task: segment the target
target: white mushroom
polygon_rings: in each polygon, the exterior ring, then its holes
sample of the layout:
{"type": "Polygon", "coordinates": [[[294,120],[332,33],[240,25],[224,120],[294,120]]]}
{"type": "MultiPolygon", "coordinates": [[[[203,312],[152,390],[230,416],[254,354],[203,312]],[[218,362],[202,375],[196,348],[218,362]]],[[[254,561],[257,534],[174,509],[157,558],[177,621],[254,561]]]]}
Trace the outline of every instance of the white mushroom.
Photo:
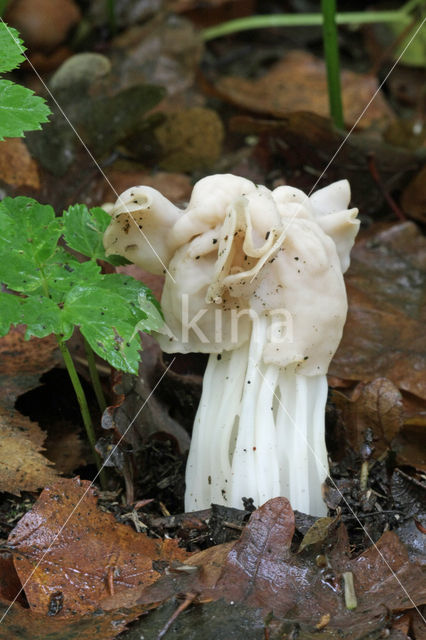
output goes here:
{"type": "MultiPolygon", "coordinates": [[[[230,175],[215,175],[196,183],[188,208],[181,212],[145,186],[132,190],[156,205],[151,224],[144,224],[149,241],[166,263],[168,271],[161,303],[168,330],[157,337],[166,352],[206,352],[211,354],[204,377],[202,395],[194,426],[186,474],[186,510],[205,509],[213,502],[241,508],[241,497],[251,497],[258,505],[275,496],[287,496],[294,508],[318,516],[327,513],[320,488],[329,471],[324,438],[324,419],[327,390],[326,371],[340,340],[347,311],[346,294],[342,274],[349,264],[349,253],[359,226],[356,209],[347,210],[350,194],[348,181],[340,181],[308,197],[302,191],[289,187],[280,187],[272,192],[245,179],[230,175]]],[[[131,239],[138,248],[127,249],[125,237],[129,218],[120,205],[113,211],[114,221],[105,236],[105,247],[112,253],[120,253],[152,272],[152,254],[147,251],[146,240],[131,239]]],[[[133,216],[147,215],[145,210],[135,208],[133,216]]]]}

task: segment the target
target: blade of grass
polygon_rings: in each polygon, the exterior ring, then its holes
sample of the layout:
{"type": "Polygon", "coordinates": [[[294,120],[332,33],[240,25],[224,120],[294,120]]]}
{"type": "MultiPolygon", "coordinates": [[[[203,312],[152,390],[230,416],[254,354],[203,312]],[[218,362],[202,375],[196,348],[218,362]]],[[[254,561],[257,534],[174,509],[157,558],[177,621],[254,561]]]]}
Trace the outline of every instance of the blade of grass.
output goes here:
{"type": "Polygon", "coordinates": [[[117,24],[116,23],[116,5],[115,0],[106,0],[106,8],[108,19],[110,30],[112,34],[116,33],[117,24]]]}
{"type": "Polygon", "coordinates": [[[10,0],[0,0],[0,15],[1,17],[4,13],[8,5],[10,0]]]}
{"type": "Polygon", "coordinates": [[[340,74],[340,68],[336,20],[336,0],[321,0],[321,4],[323,19],[323,38],[325,59],[327,71],[327,80],[329,100],[330,112],[331,117],[336,128],[343,129],[344,125],[342,100],[340,74]]]}

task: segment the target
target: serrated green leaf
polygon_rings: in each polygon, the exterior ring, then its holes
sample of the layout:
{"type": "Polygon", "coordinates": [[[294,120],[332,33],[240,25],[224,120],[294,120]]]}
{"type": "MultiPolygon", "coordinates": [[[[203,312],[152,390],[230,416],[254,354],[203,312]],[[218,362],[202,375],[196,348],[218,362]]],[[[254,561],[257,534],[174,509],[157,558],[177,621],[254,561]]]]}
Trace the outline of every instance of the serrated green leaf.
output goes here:
{"type": "Polygon", "coordinates": [[[19,323],[19,318],[21,302],[20,298],[14,295],[7,293],[0,293],[0,336],[6,335],[9,331],[11,325],[19,323]]]}
{"type": "Polygon", "coordinates": [[[89,211],[86,205],[80,204],[69,207],[63,214],[64,228],[64,237],[68,245],[73,249],[93,259],[105,259],[105,251],[103,245],[103,235],[107,227],[111,221],[111,216],[101,208],[93,208],[89,211]]]}
{"type": "MultiPolygon", "coordinates": [[[[138,334],[134,335],[134,328],[137,322],[129,305],[123,305],[123,299],[121,295],[107,288],[93,286],[91,287],[75,287],[68,295],[65,302],[63,311],[65,320],[79,326],[82,333],[95,352],[116,368],[131,373],[137,373],[140,356],[140,339],[138,334]]],[[[145,315],[141,311],[140,318],[145,315]]]]}
{"type": "Polygon", "coordinates": [[[130,262],[121,256],[116,255],[106,256],[103,244],[103,235],[111,221],[111,216],[100,207],[96,207],[89,210],[86,205],[79,204],[68,207],[70,208],[63,213],[64,229],[64,237],[68,245],[73,249],[92,259],[100,259],[116,266],[130,264],[130,262]]]}
{"type": "Polygon", "coordinates": [[[164,318],[159,304],[150,290],[145,288],[145,290],[138,293],[138,302],[142,311],[146,314],[146,318],[139,321],[135,327],[135,331],[141,331],[145,332],[158,331],[164,323],[164,318]]]}
{"type": "Polygon", "coordinates": [[[43,268],[43,272],[48,286],[49,294],[55,302],[60,303],[64,301],[66,296],[71,289],[77,285],[88,286],[92,285],[102,278],[100,266],[96,262],[92,261],[79,262],[76,258],[61,248],[58,248],[45,264],[43,268]]]}
{"type": "Polygon", "coordinates": [[[72,327],[67,326],[67,330],[64,332],[62,317],[62,311],[58,305],[52,300],[42,295],[27,297],[21,305],[19,323],[27,326],[25,340],[33,336],[40,338],[45,337],[53,333],[65,335],[65,340],[72,336],[72,327]]]}
{"type": "Polygon", "coordinates": [[[3,22],[0,22],[0,73],[8,72],[18,67],[25,60],[25,56],[23,54],[25,48],[18,32],[14,28],[10,27],[3,22]]]}
{"type": "Polygon", "coordinates": [[[48,116],[51,112],[43,98],[35,95],[33,91],[7,80],[0,79],[0,141],[7,137],[22,137],[25,131],[37,130],[41,129],[41,124],[48,121],[48,116]]]}
{"type": "Polygon", "coordinates": [[[15,291],[26,292],[36,291],[45,287],[45,277],[42,269],[45,263],[56,251],[57,243],[61,233],[61,221],[55,217],[53,209],[48,205],[41,205],[32,199],[24,197],[4,199],[0,204],[0,281],[15,291]]]}

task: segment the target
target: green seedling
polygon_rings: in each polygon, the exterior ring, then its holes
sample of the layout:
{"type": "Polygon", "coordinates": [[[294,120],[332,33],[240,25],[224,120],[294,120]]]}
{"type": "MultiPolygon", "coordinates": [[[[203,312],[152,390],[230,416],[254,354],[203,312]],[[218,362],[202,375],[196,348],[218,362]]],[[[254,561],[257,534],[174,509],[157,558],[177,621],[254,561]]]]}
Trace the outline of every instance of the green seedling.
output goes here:
{"type": "MultiPolygon", "coordinates": [[[[141,347],[139,330],[147,332],[161,327],[163,320],[159,305],[148,288],[133,278],[123,274],[102,274],[98,259],[117,264],[118,257],[106,257],[101,238],[111,218],[102,208],[89,209],[84,205],[71,206],[59,219],[50,205],[40,205],[30,197],[5,198],[0,204],[0,280],[9,291],[0,293],[0,336],[6,335],[12,325],[26,324],[26,340],[33,336],[40,338],[55,334],[78,400],[89,440],[94,450],[95,434],[86,399],[66,343],[78,326],[90,348],[116,369],[137,374],[141,347]],[[68,250],[72,249],[87,257],[82,262],[68,250]]],[[[97,463],[100,469],[100,458],[94,451],[97,463]]],[[[95,382],[95,389],[101,386],[95,382]]]]}

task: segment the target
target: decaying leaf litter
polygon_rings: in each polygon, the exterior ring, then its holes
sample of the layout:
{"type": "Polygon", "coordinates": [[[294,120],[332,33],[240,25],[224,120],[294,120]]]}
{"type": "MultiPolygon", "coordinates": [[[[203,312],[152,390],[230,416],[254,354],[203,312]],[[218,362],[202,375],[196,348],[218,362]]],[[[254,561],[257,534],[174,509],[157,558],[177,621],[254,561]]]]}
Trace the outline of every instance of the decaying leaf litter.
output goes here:
{"type": "MultiPolygon", "coordinates": [[[[110,486],[97,505],[88,481],[94,476],[76,418],[68,420],[72,391],[64,391],[62,419],[54,416],[39,398],[57,395],[60,360],[48,338],[25,343],[19,330],[1,340],[2,430],[14,443],[4,454],[0,476],[4,499],[0,512],[4,544],[0,583],[3,614],[24,582],[23,591],[0,625],[0,637],[80,638],[149,637],[215,638],[340,637],[422,637],[422,620],[415,608],[426,603],[420,558],[424,550],[424,331],[424,193],[420,176],[424,145],[423,132],[397,138],[395,131],[419,120],[418,69],[410,67],[411,91],[390,82],[331,165],[321,185],[348,176],[362,220],[362,232],[352,253],[352,266],[346,277],[350,307],[343,340],[330,370],[327,433],[333,479],[325,495],[332,519],[321,523],[296,512],[295,536],[292,511],[285,499],[276,499],[254,512],[249,500],[242,511],[215,507],[196,514],[183,514],[183,471],[191,424],[200,392],[204,358],[184,355],[172,363],[147,339],[140,380],[129,374],[112,374],[98,361],[110,407],[98,423],[101,451],[109,453],[163,373],[164,379],[111,459],[110,486]],[[55,455],[55,422],[76,455],[55,455]],[[345,590],[350,575],[354,581],[356,608],[349,610],[345,590]],[[56,539],[57,533],[76,505],[77,509],[56,539]]],[[[104,17],[104,3],[63,3],[60,28],[52,37],[47,20],[55,2],[12,2],[12,23],[23,32],[31,58],[112,184],[107,183],[57,111],[43,131],[1,143],[12,161],[0,165],[0,178],[6,195],[32,195],[60,210],[79,201],[95,207],[112,198],[111,184],[117,192],[138,183],[153,184],[178,204],[187,200],[192,182],[209,173],[229,171],[271,186],[288,183],[309,191],[344,137],[331,127],[325,108],[325,77],[319,53],[320,34],[315,28],[250,32],[202,44],[199,28],[263,9],[247,3],[168,3],[172,13],[161,11],[160,3],[125,2],[118,12],[115,37],[104,17]],[[31,11],[46,17],[46,25],[31,34],[31,11]]],[[[368,75],[384,34],[368,26],[360,32],[341,31],[346,77],[343,82],[343,102],[352,107],[346,121],[349,128],[376,86],[380,75],[368,75]]],[[[82,342],[76,334],[73,345],[82,378],[88,377],[82,342]]],[[[159,295],[162,278],[137,274],[159,295]]],[[[43,94],[29,69],[21,79],[43,94]]],[[[382,68],[391,62],[392,46],[382,68]]]]}

